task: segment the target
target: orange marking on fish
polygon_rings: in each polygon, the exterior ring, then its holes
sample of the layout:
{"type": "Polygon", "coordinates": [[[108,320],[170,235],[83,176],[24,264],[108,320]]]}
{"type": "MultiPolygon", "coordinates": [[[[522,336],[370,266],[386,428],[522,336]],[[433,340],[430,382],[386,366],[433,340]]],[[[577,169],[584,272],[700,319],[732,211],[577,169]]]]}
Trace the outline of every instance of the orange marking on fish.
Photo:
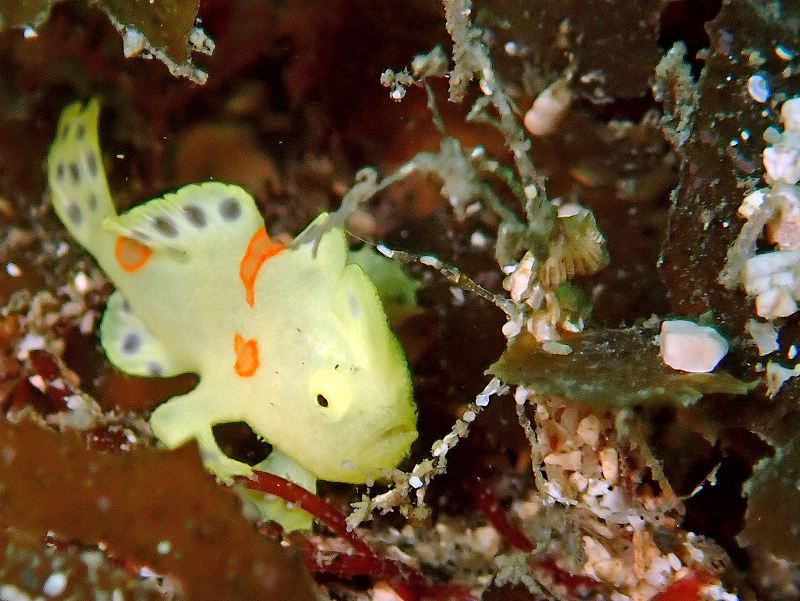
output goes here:
{"type": "Polygon", "coordinates": [[[246,293],[246,302],[252,307],[254,304],[254,288],[257,276],[260,269],[266,260],[276,255],[285,249],[285,246],[270,239],[266,229],[261,229],[251,239],[240,264],[240,277],[245,287],[246,293]]]}
{"type": "Polygon", "coordinates": [[[253,375],[259,367],[258,344],[255,339],[250,339],[246,340],[237,332],[234,339],[234,348],[236,355],[236,360],[234,368],[237,374],[241,377],[249,377],[253,375]]]}
{"type": "Polygon", "coordinates": [[[115,247],[115,256],[119,264],[123,270],[129,273],[135,272],[143,267],[149,260],[153,253],[152,249],[145,245],[131,238],[123,236],[118,236],[115,247]]]}

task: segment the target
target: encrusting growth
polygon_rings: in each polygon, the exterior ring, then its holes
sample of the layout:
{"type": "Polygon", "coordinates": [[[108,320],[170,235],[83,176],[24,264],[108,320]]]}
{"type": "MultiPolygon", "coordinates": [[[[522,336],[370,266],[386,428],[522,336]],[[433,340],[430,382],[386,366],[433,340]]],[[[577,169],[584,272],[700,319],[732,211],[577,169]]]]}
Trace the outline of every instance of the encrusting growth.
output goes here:
{"type": "MultiPolygon", "coordinates": [[[[746,219],[738,238],[729,250],[726,264],[718,280],[728,288],[742,287],[750,297],[754,297],[756,314],[770,323],[790,316],[797,312],[800,298],[800,185],[800,96],[785,101],[781,108],[781,119],[784,126],[783,133],[771,126],[763,134],[769,144],[763,153],[764,179],[768,185],[753,191],[746,196],[738,209],[739,215],[746,219]],[[763,234],[775,249],[756,254],[756,244],[763,234]]],[[[773,396],[789,378],[800,375],[800,368],[789,369],[774,361],[768,361],[766,369],[767,392],[773,396]]],[[[762,355],[778,350],[777,344],[769,342],[762,333],[767,323],[752,321],[748,331],[760,334],[754,337],[762,355]]]]}

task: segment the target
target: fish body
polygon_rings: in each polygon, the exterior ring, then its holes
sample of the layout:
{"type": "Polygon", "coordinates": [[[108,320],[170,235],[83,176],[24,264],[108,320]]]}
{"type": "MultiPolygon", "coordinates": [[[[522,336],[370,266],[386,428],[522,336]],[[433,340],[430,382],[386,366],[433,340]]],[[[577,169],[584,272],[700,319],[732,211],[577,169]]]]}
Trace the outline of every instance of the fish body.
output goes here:
{"type": "MultiPolygon", "coordinates": [[[[207,467],[222,479],[251,474],[251,467],[224,455],[213,437],[213,425],[243,421],[273,447],[269,456],[255,468],[271,471],[313,490],[317,479],[363,484],[402,460],[418,432],[408,369],[400,347],[390,329],[374,285],[359,266],[348,262],[348,250],[343,229],[318,228],[324,232],[317,241],[285,247],[270,239],[252,197],[240,187],[216,182],[189,185],[117,215],[108,187],[98,141],[98,104],[93,100],[85,107],[77,102],[64,109],[48,159],[48,174],[54,209],[71,234],[91,253],[115,286],[101,324],[101,343],[111,363],[126,373],[142,376],[169,376],[192,371],[200,377],[197,387],[188,394],[171,398],[153,411],[150,422],[157,437],[170,449],[195,438],[207,467]]],[[[265,517],[295,524],[271,503],[260,504],[265,517]]],[[[327,219],[323,213],[309,228],[327,219]]]]}

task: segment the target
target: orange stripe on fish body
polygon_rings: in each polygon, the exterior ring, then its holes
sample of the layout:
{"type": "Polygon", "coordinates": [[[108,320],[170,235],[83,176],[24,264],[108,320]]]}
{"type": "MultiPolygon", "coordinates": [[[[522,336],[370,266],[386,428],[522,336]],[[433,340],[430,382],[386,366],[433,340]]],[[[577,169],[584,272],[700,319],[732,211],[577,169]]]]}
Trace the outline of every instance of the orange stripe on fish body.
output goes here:
{"type": "Polygon", "coordinates": [[[119,264],[123,270],[129,273],[133,273],[144,267],[151,257],[153,253],[152,249],[145,245],[131,238],[123,236],[118,236],[115,247],[115,256],[119,264]]]}
{"type": "Polygon", "coordinates": [[[236,361],[234,367],[237,374],[241,377],[249,377],[253,375],[259,367],[258,344],[255,339],[250,339],[246,340],[237,332],[234,339],[234,348],[236,356],[236,361]]]}
{"type": "Polygon", "coordinates": [[[254,289],[257,276],[260,269],[266,260],[283,251],[286,247],[279,243],[272,241],[265,228],[257,232],[251,239],[240,264],[240,277],[245,287],[246,293],[246,302],[252,307],[254,304],[254,289]]]}

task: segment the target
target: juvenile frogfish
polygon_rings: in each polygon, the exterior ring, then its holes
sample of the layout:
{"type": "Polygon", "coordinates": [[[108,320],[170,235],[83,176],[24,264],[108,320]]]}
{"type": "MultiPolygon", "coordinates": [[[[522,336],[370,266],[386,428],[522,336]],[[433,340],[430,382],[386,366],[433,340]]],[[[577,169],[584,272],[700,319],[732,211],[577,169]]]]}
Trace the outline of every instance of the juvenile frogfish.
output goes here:
{"type": "MultiPolygon", "coordinates": [[[[253,198],[240,187],[214,182],[188,185],[118,215],[110,194],[98,142],[98,102],[90,101],[85,107],[77,102],[63,110],[48,158],[48,175],[55,212],[72,235],[95,259],[116,288],[108,300],[100,328],[101,344],[110,362],[125,373],[141,376],[171,376],[192,371],[199,376],[199,384],[188,394],[172,397],[154,410],[149,420],[156,437],[171,449],[195,438],[206,467],[223,480],[250,475],[253,468],[282,476],[314,491],[317,479],[362,484],[399,463],[417,436],[415,412],[408,369],[399,343],[391,331],[374,284],[359,266],[349,262],[345,234],[341,228],[319,228],[320,237],[286,247],[271,240],[253,198]],[[244,422],[272,448],[268,456],[254,467],[228,457],[217,444],[212,427],[229,422],[244,422]]],[[[263,497],[257,504],[264,518],[275,519],[288,528],[308,527],[310,516],[263,497]]],[[[327,219],[323,213],[308,228],[327,219]]]]}

